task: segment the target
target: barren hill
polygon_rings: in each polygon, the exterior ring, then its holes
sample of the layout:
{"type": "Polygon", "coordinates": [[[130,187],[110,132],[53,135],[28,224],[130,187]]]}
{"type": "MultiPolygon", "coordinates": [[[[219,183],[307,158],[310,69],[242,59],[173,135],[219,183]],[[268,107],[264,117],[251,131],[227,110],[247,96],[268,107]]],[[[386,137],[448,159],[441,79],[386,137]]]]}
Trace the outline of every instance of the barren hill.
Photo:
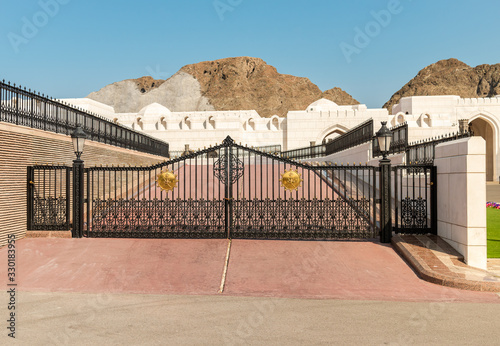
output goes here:
{"type": "Polygon", "coordinates": [[[444,95],[457,95],[465,98],[492,97],[500,94],[500,64],[490,65],[484,64],[473,68],[462,62],[456,59],[448,59],[439,61],[424,68],[411,80],[391,97],[389,101],[385,103],[383,107],[390,110],[394,104],[397,104],[402,97],[411,96],[444,95]]]}
{"type": "Polygon", "coordinates": [[[125,113],[130,112],[137,112],[146,105],[155,102],[159,103],[173,111],[242,110],[248,110],[255,109],[261,116],[269,117],[275,114],[284,117],[289,110],[303,110],[311,103],[323,97],[331,100],[340,105],[360,104],[355,99],[338,87],[323,92],[307,78],[288,75],[278,73],[275,67],[269,65],[261,59],[249,57],[237,57],[197,63],[185,66],[167,80],[156,80],[151,77],[145,77],[113,83],[87,96],[92,99],[113,106],[117,112],[125,113]]]}

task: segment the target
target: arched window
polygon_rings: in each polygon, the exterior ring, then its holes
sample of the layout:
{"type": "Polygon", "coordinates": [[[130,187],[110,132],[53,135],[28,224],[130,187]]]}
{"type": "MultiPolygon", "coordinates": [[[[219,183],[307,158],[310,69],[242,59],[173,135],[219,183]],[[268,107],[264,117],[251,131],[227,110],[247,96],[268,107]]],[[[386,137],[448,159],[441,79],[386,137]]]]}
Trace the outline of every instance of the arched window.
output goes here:
{"type": "Polygon", "coordinates": [[[143,130],[143,124],[142,119],[141,117],[137,117],[136,120],[136,122],[132,124],[133,129],[138,130],[143,130]]]}
{"type": "Polygon", "coordinates": [[[333,139],[342,135],[346,132],[339,129],[337,129],[329,133],[323,138],[322,143],[327,143],[333,140],[333,139]]]}
{"type": "Polygon", "coordinates": [[[215,129],[216,127],[215,121],[213,116],[211,116],[207,119],[205,128],[208,129],[215,129]]]}
{"type": "Polygon", "coordinates": [[[165,130],[167,129],[167,125],[165,117],[161,117],[159,120],[159,121],[156,125],[156,129],[159,130],[165,130]]]}
{"type": "Polygon", "coordinates": [[[469,124],[471,129],[474,136],[478,136],[482,137],[485,141],[486,147],[486,181],[496,181],[498,174],[496,167],[496,162],[495,145],[497,136],[495,126],[492,120],[480,115],[469,119],[473,119],[469,124]]]}
{"type": "Polygon", "coordinates": [[[427,127],[431,127],[431,119],[429,114],[424,114],[422,120],[423,120],[422,122],[422,126],[427,127]]]}
{"type": "Polygon", "coordinates": [[[183,125],[183,129],[191,129],[191,123],[190,118],[186,116],[184,119],[183,125]]]}
{"type": "Polygon", "coordinates": [[[278,131],[280,126],[279,121],[280,120],[276,117],[273,117],[271,123],[271,130],[276,131],[278,131]]]}
{"type": "Polygon", "coordinates": [[[405,115],[403,114],[399,114],[397,117],[397,124],[403,124],[405,121],[405,115]]]}
{"type": "Polygon", "coordinates": [[[255,122],[253,118],[251,118],[248,120],[248,124],[247,131],[254,131],[255,129],[255,122]]]}

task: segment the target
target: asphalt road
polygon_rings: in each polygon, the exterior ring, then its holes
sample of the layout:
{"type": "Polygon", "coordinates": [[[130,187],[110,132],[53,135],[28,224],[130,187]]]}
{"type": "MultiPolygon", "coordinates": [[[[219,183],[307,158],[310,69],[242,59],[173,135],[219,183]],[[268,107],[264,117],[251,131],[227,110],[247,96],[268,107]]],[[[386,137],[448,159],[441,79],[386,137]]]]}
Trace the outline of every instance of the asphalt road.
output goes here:
{"type": "MultiPolygon", "coordinates": [[[[7,329],[1,328],[0,344],[5,345],[194,345],[228,345],[239,344],[262,345],[362,344],[367,345],[487,345],[500,344],[500,315],[497,304],[455,303],[432,302],[426,303],[330,300],[217,296],[189,296],[121,294],[43,293],[20,292],[17,297],[16,314],[16,340],[9,338],[7,329]]],[[[8,319],[7,293],[3,292],[0,296],[5,308],[0,310],[1,321],[8,319]]]]}

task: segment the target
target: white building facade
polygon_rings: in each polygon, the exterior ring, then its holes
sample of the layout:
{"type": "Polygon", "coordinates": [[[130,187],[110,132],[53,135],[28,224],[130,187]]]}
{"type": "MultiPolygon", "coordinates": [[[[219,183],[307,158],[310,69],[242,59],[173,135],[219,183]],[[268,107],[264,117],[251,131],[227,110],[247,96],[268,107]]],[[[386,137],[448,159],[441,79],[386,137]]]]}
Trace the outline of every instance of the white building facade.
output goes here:
{"type": "Polygon", "coordinates": [[[99,114],[115,122],[132,128],[168,142],[172,151],[182,151],[188,143],[191,149],[197,149],[220,143],[228,135],[238,142],[252,146],[281,145],[283,151],[308,146],[312,144],[320,144],[329,138],[345,133],[351,128],[371,118],[377,121],[387,121],[388,113],[386,109],[369,109],[364,105],[340,106],[329,100],[321,99],[309,105],[306,110],[288,112],[287,117],[280,117],[276,115],[269,118],[262,117],[254,110],[187,112],[173,112],[158,103],[149,104],[137,113],[115,113],[113,107],[86,98],[84,99],[65,99],[65,101],[85,110],[99,114]]]}
{"type": "Polygon", "coordinates": [[[410,143],[459,131],[460,120],[464,121],[476,135],[483,137],[486,142],[486,162],[487,180],[498,180],[500,157],[500,97],[465,99],[458,96],[413,96],[402,98],[390,115],[386,109],[368,109],[364,104],[343,106],[323,98],[311,104],[305,110],[289,111],[286,117],[273,116],[269,118],[263,118],[254,110],[187,112],[173,112],[158,103],[149,104],[137,113],[116,113],[112,107],[90,99],[66,99],[65,101],[85,110],[99,114],[113,121],[168,142],[172,151],[183,151],[188,144],[191,150],[207,147],[221,142],[229,134],[236,142],[251,146],[281,145],[282,150],[289,150],[324,143],[329,139],[345,133],[354,127],[369,119],[374,119],[376,132],[381,121],[387,121],[389,126],[397,126],[407,122],[409,130],[408,137],[410,143]]]}
{"type": "Polygon", "coordinates": [[[486,181],[498,181],[500,172],[500,141],[499,137],[500,123],[500,95],[492,98],[461,98],[457,96],[415,96],[402,98],[399,103],[393,107],[393,114],[390,120],[390,125],[396,125],[406,121],[409,125],[409,141],[414,141],[458,131],[461,119],[467,125],[474,135],[483,137],[486,142],[486,181]]]}

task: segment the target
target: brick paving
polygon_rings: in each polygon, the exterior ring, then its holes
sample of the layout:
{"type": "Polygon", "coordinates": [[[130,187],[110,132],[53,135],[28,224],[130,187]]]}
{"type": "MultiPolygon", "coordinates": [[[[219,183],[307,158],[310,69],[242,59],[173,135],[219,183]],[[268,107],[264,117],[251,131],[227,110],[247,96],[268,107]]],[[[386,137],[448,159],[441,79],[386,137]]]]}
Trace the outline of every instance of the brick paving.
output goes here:
{"type": "Polygon", "coordinates": [[[462,256],[447,243],[438,236],[428,235],[398,235],[392,238],[393,247],[404,257],[422,279],[440,285],[468,290],[492,292],[500,292],[500,260],[488,260],[488,271],[468,266],[464,262],[462,256]]]}
{"type": "MultiPolygon", "coordinates": [[[[233,240],[223,296],[239,296],[326,299],[425,302],[435,301],[500,303],[500,297],[496,293],[467,291],[433,284],[420,279],[389,244],[367,241],[285,241],[233,240]]],[[[227,239],[208,240],[194,239],[55,239],[31,238],[19,240],[16,244],[18,290],[28,292],[136,293],[151,294],[218,295],[226,259],[227,239]]],[[[7,247],[0,248],[0,261],[5,264],[0,266],[0,278],[6,288],[7,268],[7,247]]],[[[426,253],[422,257],[431,258],[436,254],[426,253]]]]}

